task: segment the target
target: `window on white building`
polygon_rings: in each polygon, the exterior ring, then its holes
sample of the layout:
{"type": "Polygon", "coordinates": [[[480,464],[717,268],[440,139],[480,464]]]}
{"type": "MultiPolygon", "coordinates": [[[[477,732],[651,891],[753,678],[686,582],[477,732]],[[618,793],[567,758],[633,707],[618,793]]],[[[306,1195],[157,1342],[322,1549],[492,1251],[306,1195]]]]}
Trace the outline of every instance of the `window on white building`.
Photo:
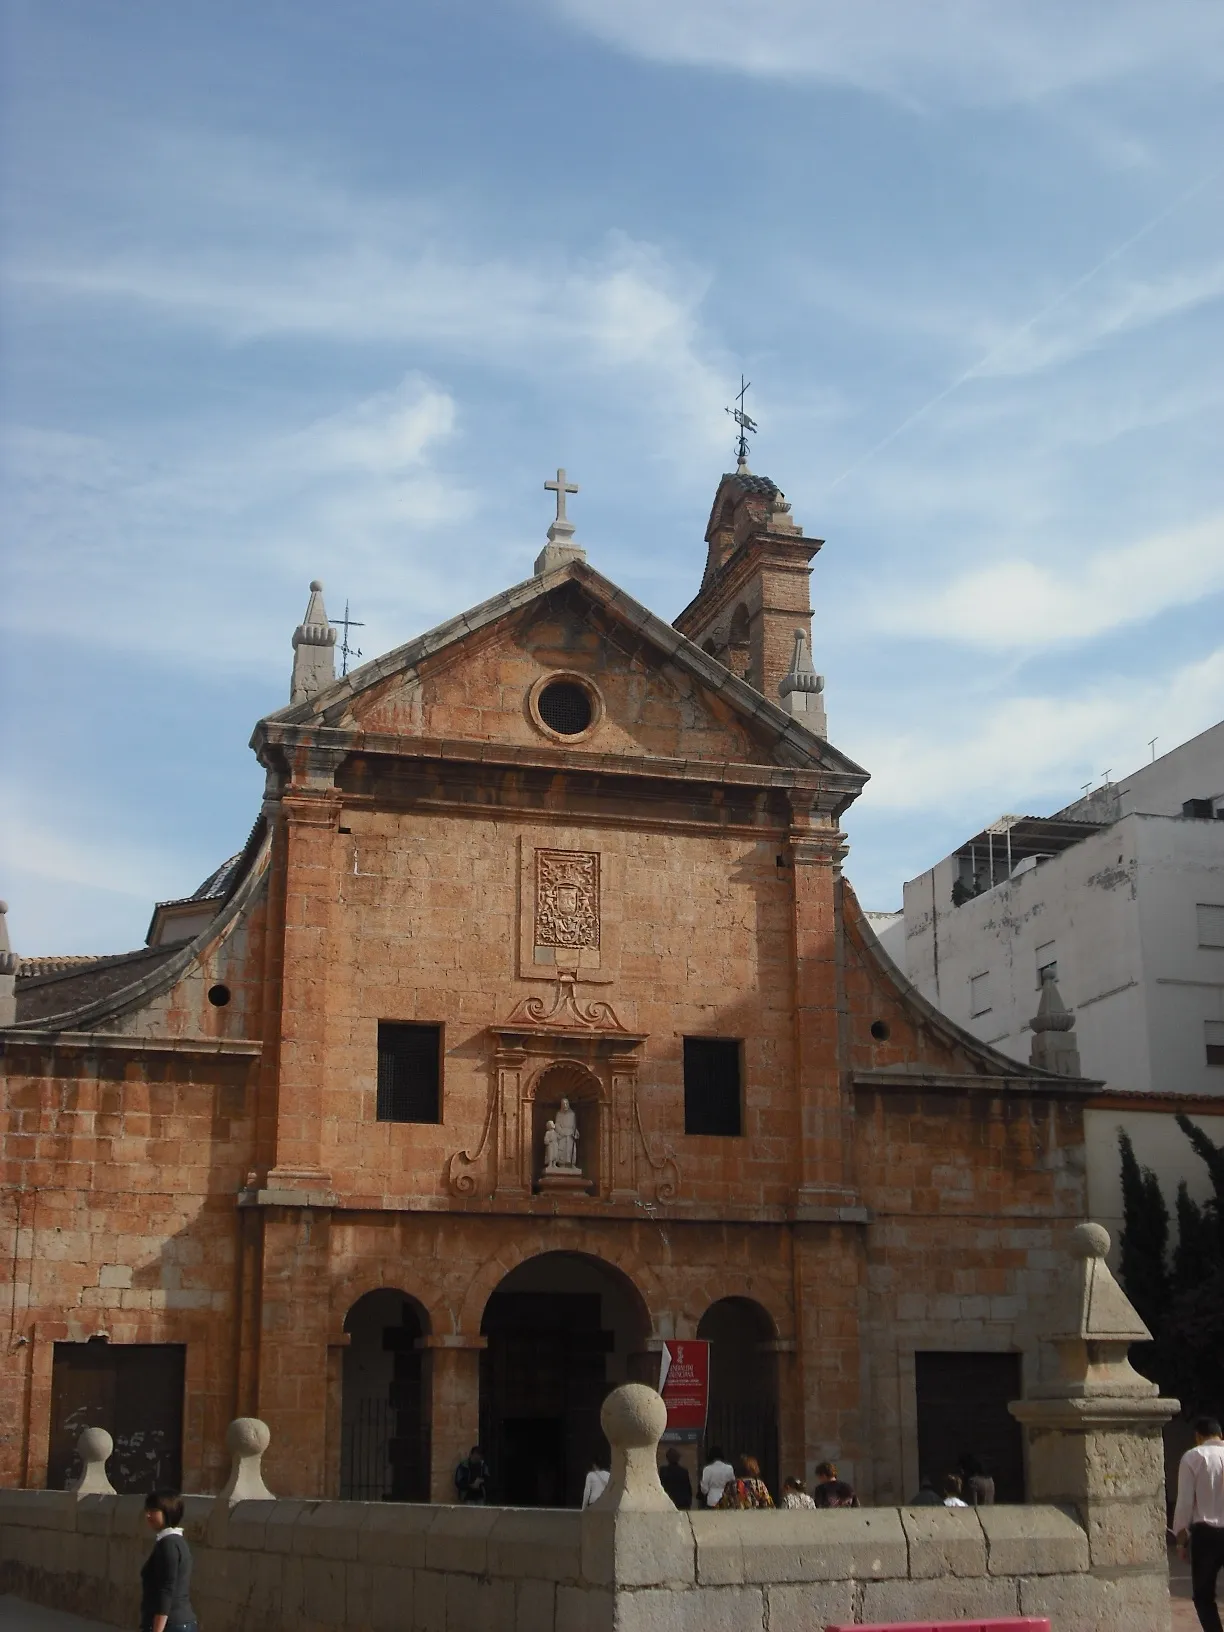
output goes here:
{"type": "Polygon", "coordinates": [[[1224,905],[1199,903],[1196,908],[1198,936],[1199,947],[1216,948],[1224,948],[1224,905]]]}
{"type": "Polygon", "coordinates": [[[974,1018],[989,1012],[992,1006],[989,988],[989,971],[970,976],[970,1004],[971,1014],[974,1018]]]}
{"type": "Polygon", "coordinates": [[[1224,1022],[1207,1021],[1204,1026],[1205,1032],[1205,1041],[1206,1063],[1210,1066],[1224,1066],[1224,1022]]]}
{"type": "Polygon", "coordinates": [[[1051,978],[1056,979],[1058,975],[1056,945],[1053,941],[1036,947],[1036,986],[1039,991],[1047,972],[1051,978]]]}

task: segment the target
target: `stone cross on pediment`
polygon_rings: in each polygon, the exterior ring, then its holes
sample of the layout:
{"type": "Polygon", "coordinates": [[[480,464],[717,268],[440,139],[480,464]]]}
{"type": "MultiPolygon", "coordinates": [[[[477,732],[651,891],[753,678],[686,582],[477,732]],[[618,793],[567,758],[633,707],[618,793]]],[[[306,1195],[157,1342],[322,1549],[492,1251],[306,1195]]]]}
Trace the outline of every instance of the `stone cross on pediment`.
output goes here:
{"type": "Polygon", "coordinates": [[[559,468],[555,480],[545,480],[544,488],[555,493],[557,510],[554,524],[559,523],[573,527],[568,521],[566,509],[566,495],[580,492],[579,485],[568,483],[566,470],[559,468]]]}

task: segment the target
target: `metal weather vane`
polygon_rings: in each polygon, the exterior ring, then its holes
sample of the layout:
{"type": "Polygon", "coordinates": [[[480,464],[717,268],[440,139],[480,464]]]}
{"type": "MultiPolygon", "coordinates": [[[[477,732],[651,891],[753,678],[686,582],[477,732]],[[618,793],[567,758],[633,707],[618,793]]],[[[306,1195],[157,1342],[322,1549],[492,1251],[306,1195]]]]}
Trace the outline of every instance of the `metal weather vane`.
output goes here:
{"type": "Polygon", "coordinates": [[[741,466],[746,466],[748,452],[747,433],[757,434],[758,428],[756,422],[745,412],[744,401],[747,390],[751,388],[751,382],[747,382],[741,374],[741,389],[737,396],[738,407],[728,407],[725,411],[731,414],[739,429],[736,445],[737,460],[741,466]]]}

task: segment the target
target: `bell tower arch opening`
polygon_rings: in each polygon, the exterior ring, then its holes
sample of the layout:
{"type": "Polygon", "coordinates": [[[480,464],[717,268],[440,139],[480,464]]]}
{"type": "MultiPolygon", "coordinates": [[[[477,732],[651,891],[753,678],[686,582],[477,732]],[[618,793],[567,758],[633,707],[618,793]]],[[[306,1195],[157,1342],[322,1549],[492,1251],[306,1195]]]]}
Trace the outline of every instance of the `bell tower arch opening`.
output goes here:
{"type": "Polygon", "coordinates": [[[480,1439],[492,1471],[494,1501],[515,1506],[578,1507],[586,1475],[594,1461],[606,1467],[608,1450],[599,1422],[600,1408],[609,1390],[626,1380],[657,1380],[658,1357],[646,1350],[651,1321],[641,1294],[625,1274],[603,1261],[581,1253],[562,1251],[531,1257],[505,1277],[487,1301],[480,1331],[489,1341],[480,1358],[480,1439]]]}
{"type": "Polygon", "coordinates": [[[365,1293],[349,1310],[343,1326],[351,1341],[343,1355],[342,1380],[340,1498],[371,1501],[429,1501],[430,1421],[428,1358],[418,1345],[430,1328],[426,1312],[413,1298],[399,1290],[386,1288],[365,1293]]]}

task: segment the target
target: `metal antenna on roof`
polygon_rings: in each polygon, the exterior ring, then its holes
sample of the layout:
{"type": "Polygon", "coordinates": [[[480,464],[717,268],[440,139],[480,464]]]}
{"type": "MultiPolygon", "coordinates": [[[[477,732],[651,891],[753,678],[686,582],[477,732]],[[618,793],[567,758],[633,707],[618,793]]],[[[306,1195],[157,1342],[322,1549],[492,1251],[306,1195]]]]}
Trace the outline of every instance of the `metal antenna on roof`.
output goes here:
{"type": "Polygon", "coordinates": [[[342,662],[341,677],[347,675],[350,658],[359,658],[363,655],[361,649],[349,644],[349,629],[365,626],[363,621],[351,619],[349,613],[349,603],[346,597],[344,614],[341,620],[328,620],[344,632],[340,648],[342,662]]]}
{"type": "Polygon", "coordinates": [[[727,407],[725,411],[732,415],[739,429],[736,447],[738,468],[742,471],[747,471],[747,461],[748,449],[747,436],[749,432],[756,434],[758,430],[757,424],[744,411],[744,401],[747,391],[751,386],[751,382],[747,382],[741,373],[741,389],[737,396],[738,408],[727,407]]]}

